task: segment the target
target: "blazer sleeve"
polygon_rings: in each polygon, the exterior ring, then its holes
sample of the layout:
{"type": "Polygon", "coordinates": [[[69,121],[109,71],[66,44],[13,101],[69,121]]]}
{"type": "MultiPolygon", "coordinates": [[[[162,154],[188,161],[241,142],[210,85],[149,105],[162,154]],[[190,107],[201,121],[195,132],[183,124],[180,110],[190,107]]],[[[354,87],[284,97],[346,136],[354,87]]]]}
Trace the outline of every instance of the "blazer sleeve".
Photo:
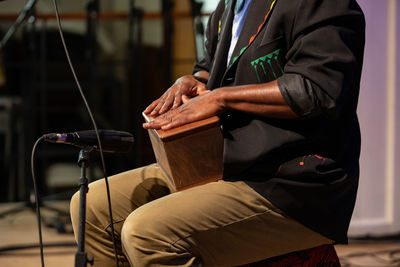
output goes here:
{"type": "Polygon", "coordinates": [[[293,23],[290,44],[286,54],[286,63],[284,67],[284,74],[277,80],[281,93],[288,104],[301,118],[308,118],[322,115],[332,119],[339,117],[344,106],[358,96],[359,84],[362,62],[365,37],[365,22],[363,14],[355,0],[301,0],[296,8],[296,13],[293,23]]]}

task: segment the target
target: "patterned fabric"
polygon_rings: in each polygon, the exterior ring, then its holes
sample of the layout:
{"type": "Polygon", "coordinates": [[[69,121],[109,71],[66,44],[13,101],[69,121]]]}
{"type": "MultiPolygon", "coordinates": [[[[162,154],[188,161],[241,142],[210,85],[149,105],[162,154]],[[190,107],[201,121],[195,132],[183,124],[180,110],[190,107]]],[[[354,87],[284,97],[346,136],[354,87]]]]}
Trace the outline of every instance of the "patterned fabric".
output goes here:
{"type": "Polygon", "coordinates": [[[228,55],[227,65],[229,63],[234,50],[241,32],[249,6],[250,6],[251,0],[237,0],[235,8],[235,14],[232,26],[232,37],[228,55]]]}
{"type": "Polygon", "coordinates": [[[339,260],[333,245],[323,245],[318,247],[306,250],[295,252],[280,256],[268,259],[258,262],[242,266],[240,267],[341,267],[339,260]]]}
{"type": "Polygon", "coordinates": [[[270,7],[267,14],[265,16],[263,21],[258,27],[257,32],[253,35],[251,37],[248,44],[240,49],[240,53],[236,56],[235,56],[231,62],[230,61],[230,57],[228,58],[230,63],[229,66],[227,67],[231,67],[236,61],[244,52],[251,44],[254,40],[255,38],[260,32],[263,27],[266,23],[272,11],[274,6],[275,6],[276,0],[274,0],[270,6],[270,7]]]}

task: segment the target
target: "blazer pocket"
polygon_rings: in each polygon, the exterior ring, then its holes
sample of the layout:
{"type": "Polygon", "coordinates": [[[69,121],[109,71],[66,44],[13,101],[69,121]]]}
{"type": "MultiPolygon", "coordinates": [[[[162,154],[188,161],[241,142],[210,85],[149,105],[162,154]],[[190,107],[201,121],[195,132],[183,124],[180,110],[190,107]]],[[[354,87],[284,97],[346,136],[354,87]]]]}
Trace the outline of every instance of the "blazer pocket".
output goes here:
{"type": "Polygon", "coordinates": [[[258,46],[259,48],[263,47],[263,48],[267,47],[271,47],[271,49],[282,46],[284,41],[284,36],[282,35],[270,40],[272,39],[265,36],[263,38],[258,46]]]}
{"type": "Polygon", "coordinates": [[[262,40],[258,46],[254,47],[251,53],[251,65],[257,76],[258,82],[266,82],[274,80],[283,75],[284,71],[284,63],[283,38],[282,36],[270,41],[262,40]]]}
{"type": "Polygon", "coordinates": [[[346,174],[343,168],[340,167],[333,159],[329,158],[322,157],[314,154],[315,155],[309,155],[298,157],[283,163],[280,165],[276,173],[276,177],[278,177],[300,182],[317,183],[323,183],[325,184],[332,183],[340,179],[345,177],[346,174]]]}

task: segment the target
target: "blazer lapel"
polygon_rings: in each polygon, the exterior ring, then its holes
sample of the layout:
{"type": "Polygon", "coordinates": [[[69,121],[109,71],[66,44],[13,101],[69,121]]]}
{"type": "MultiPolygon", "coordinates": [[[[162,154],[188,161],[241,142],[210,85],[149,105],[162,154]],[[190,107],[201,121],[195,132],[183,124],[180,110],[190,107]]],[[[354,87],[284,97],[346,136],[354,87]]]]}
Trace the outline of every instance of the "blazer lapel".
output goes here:
{"type": "Polygon", "coordinates": [[[259,20],[251,19],[246,19],[242,29],[237,43],[232,55],[229,65],[228,70],[236,62],[243,53],[251,44],[255,38],[259,33],[263,27],[267,22],[271,13],[276,0],[268,0],[264,1],[256,0],[252,0],[247,15],[249,17],[259,18],[259,20]],[[264,15],[259,16],[261,11],[264,15]]]}
{"type": "Polygon", "coordinates": [[[225,0],[225,10],[219,22],[218,39],[217,49],[216,50],[213,63],[210,72],[210,77],[207,86],[209,89],[213,89],[221,83],[222,77],[226,70],[227,66],[227,57],[230,44],[231,40],[231,31],[234,14],[234,7],[237,0],[225,0]]]}

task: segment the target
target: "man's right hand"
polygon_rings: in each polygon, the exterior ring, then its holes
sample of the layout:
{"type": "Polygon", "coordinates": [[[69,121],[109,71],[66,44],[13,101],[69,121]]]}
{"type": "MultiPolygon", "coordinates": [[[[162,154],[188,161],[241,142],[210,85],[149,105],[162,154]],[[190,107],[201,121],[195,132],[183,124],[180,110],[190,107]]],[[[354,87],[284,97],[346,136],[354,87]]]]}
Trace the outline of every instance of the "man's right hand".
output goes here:
{"type": "Polygon", "coordinates": [[[161,97],[151,103],[144,111],[145,114],[150,114],[150,116],[156,116],[165,113],[170,110],[179,107],[183,102],[182,97],[193,97],[198,95],[207,90],[206,88],[206,84],[200,81],[199,79],[192,75],[186,75],[176,80],[176,81],[161,97]]]}

